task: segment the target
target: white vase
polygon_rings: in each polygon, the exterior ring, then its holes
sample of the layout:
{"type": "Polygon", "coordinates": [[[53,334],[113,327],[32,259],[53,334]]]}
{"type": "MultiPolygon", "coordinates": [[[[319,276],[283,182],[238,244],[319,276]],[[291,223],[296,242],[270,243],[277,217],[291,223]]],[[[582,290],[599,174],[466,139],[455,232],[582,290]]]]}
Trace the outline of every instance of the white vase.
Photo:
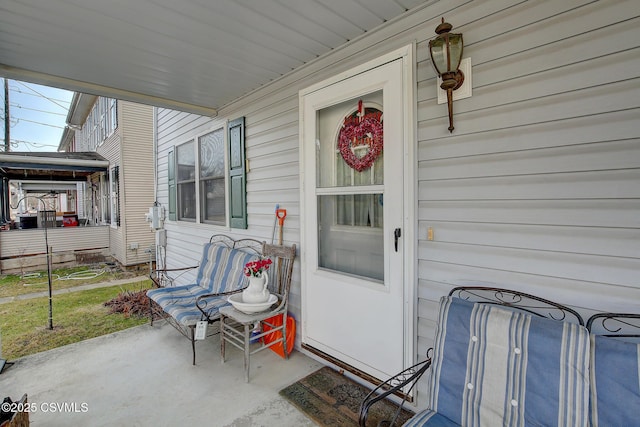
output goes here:
{"type": "Polygon", "coordinates": [[[260,277],[249,276],[249,283],[248,287],[243,290],[242,295],[243,302],[251,304],[262,303],[266,302],[269,298],[270,294],[267,288],[268,283],[269,279],[267,273],[264,271],[260,277]]]}

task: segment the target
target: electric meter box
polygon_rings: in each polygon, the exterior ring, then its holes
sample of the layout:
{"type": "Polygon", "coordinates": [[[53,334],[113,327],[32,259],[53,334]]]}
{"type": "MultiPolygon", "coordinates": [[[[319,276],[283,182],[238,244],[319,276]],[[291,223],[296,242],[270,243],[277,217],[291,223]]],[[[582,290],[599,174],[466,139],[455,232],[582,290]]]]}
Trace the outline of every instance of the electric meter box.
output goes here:
{"type": "Polygon", "coordinates": [[[166,247],[167,243],[167,237],[166,230],[160,230],[156,231],[156,245],[162,247],[166,247]]]}
{"type": "Polygon", "coordinates": [[[146,220],[150,223],[151,228],[155,230],[161,229],[163,227],[164,215],[164,209],[161,205],[157,205],[149,208],[149,212],[146,216],[146,220]]]}

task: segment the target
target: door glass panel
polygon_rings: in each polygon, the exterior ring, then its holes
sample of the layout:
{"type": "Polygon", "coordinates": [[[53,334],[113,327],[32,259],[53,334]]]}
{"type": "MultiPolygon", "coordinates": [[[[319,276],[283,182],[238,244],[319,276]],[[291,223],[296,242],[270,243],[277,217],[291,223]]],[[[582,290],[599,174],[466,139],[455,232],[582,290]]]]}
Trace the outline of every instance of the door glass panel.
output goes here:
{"type": "Polygon", "coordinates": [[[382,148],[382,90],[322,109],[317,112],[316,167],[317,174],[316,183],[318,188],[372,185],[380,185],[384,183],[384,154],[382,148]],[[341,135],[354,135],[341,153],[340,144],[341,131],[346,128],[350,128],[341,135]],[[353,162],[365,165],[360,171],[353,166],[353,162]],[[363,118],[358,117],[359,109],[359,101],[362,101],[361,114],[363,118]],[[345,155],[351,160],[351,165],[344,159],[345,155]]]}
{"type": "Polygon", "coordinates": [[[381,283],[384,279],[383,206],[384,178],[384,162],[382,124],[382,90],[325,108],[317,111],[316,162],[316,186],[323,189],[322,194],[317,196],[318,212],[318,267],[375,280],[381,283]],[[363,194],[362,186],[374,186],[363,194]],[[353,188],[353,193],[344,191],[353,188]]]}
{"type": "Polygon", "coordinates": [[[382,194],[361,194],[357,195],[326,195],[318,196],[318,267],[352,275],[360,276],[380,281],[384,280],[384,254],[382,224],[382,194]]]}
{"type": "Polygon", "coordinates": [[[336,196],[336,224],[340,226],[348,226],[377,228],[382,229],[383,224],[382,217],[383,213],[382,206],[382,202],[383,198],[382,194],[357,194],[355,195],[346,195],[336,196]]]}

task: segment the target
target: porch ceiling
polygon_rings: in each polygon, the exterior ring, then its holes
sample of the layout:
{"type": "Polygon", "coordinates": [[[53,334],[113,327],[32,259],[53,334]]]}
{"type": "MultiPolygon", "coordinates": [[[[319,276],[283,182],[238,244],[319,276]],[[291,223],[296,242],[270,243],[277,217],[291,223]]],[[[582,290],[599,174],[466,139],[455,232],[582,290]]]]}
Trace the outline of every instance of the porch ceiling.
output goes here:
{"type": "Polygon", "coordinates": [[[424,3],[429,0],[180,0],[145,0],[106,2],[99,0],[0,0],[0,76],[90,93],[215,116],[217,109],[267,83],[424,3]]]}

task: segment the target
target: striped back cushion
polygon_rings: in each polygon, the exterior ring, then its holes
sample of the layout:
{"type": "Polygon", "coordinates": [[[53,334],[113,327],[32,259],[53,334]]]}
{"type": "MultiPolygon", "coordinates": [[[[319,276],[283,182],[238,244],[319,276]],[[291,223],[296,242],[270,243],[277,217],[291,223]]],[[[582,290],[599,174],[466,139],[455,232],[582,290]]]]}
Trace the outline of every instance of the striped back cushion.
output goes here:
{"type": "Polygon", "coordinates": [[[472,303],[458,298],[444,297],[441,301],[438,326],[434,347],[431,384],[431,409],[459,424],[469,426],[523,425],[585,426],[588,418],[588,378],[589,334],[583,326],[548,319],[494,305],[472,303]]]}
{"type": "Polygon", "coordinates": [[[640,417],[640,344],[636,343],[620,341],[619,339],[592,335],[591,340],[590,377],[591,397],[591,425],[595,427],[622,426],[639,425],[640,417]]]}
{"type": "Polygon", "coordinates": [[[202,260],[201,260],[196,281],[196,284],[210,292],[213,292],[215,279],[228,258],[231,249],[223,245],[211,243],[206,243],[203,248],[202,260]]]}
{"type": "Polygon", "coordinates": [[[251,253],[238,249],[231,249],[223,245],[213,243],[209,243],[204,246],[203,252],[203,256],[198,273],[196,284],[206,289],[210,293],[216,293],[227,292],[239,289],[243,287],[247,284],[247,280],[243,273],[244,265],[251,260],[256,258],[255,253],[251,253]]]}

